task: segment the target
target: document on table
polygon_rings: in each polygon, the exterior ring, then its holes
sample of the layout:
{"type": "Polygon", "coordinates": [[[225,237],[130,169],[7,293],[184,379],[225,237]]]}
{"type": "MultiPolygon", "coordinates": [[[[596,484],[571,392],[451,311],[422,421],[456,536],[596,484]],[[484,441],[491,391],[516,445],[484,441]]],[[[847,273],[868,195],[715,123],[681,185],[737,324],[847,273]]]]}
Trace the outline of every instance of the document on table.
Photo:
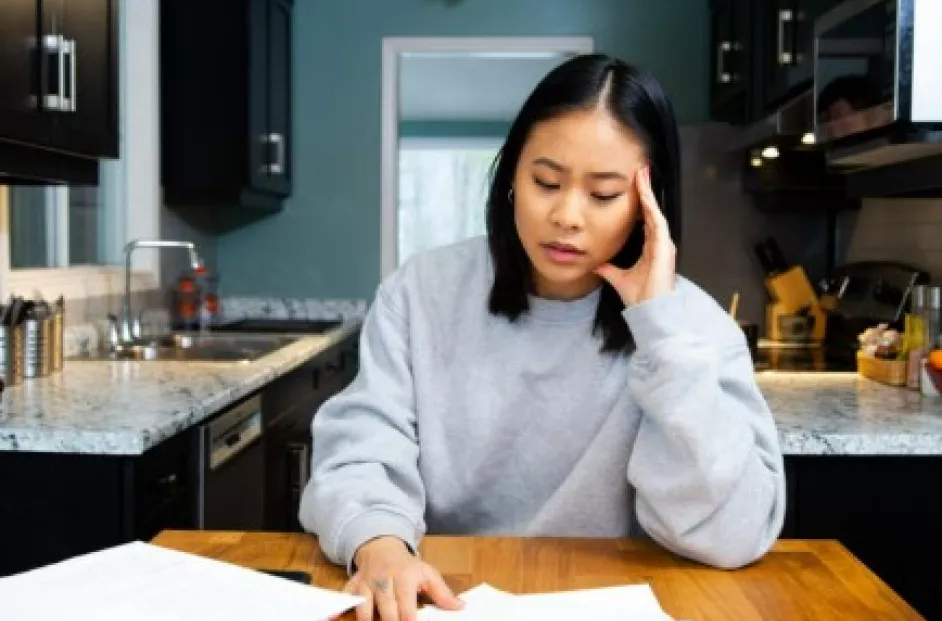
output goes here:
{"type": "Polygon", "coordinates": [[[325,620],[360,604],[360,598],[291,581],[234,565],[141,542],[132,542],[27,572],[0,579],[0,617],[5,621],[163,621],[307,621],[325,620]]]}
{"type": "Polygon", "coordinates": [[[419,614],[419,621],[518,621],[522,619],[539,619],[543,621],[586,619],[609,621],[672,621],[660,606],[654,593],[648,585],[636,585],[536,594],[516,595],[496,589],[489,585],[482,584],[460,595],[466,606],[461,611],[445,611],[432,607],[424,607],[419,614]]]}

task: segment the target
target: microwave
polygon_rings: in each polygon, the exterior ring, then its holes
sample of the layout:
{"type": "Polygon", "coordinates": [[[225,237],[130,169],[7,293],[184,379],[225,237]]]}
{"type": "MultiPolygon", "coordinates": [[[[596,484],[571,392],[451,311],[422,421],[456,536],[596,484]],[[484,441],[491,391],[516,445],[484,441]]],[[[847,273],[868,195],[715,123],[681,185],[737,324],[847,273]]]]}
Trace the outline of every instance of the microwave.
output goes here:
{"type": "Polygon", "coordinates": [[[816,19],[814,27],[814,131],[816,143],[826,148],[830,165],[866,168],[942,153],[942,0],[846,0],[816,19]]]}

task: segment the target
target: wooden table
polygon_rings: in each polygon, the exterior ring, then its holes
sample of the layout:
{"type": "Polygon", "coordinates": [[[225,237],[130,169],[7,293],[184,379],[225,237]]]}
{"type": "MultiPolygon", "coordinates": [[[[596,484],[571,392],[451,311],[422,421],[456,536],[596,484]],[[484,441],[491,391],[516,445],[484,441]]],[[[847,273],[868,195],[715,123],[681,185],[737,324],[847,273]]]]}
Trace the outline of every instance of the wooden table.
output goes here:
{"type": "MultiPolygon", "coordinates": [[[[423,557],[441,571],[450,585],[458,593],[482,582],[516,593],[600,587],[645,582],[650,583],[663,607],[673,618],[697,621],[840,619],[885,621],[923,618],[838,542],[783,540],[760,562],[736,571],[717,570],[680,559],[649,542],[621,540],[448,537],[426,537],[419,548],[423,557]]],[[[154,544],[254,568],[304,571],[312,574],[315,585],[340,590],[347,578],[343,569],[328,563],[312,535],[299,534],[190,531],[164,531],[153,540],[154,544]]]]}

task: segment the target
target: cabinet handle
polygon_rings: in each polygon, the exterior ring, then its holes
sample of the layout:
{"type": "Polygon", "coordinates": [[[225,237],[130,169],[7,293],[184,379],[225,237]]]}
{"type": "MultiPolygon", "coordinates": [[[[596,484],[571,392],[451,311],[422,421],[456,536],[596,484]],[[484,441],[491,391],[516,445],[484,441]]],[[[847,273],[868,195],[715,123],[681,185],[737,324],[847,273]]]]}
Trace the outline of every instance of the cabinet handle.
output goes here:
{"type": "Polygon", "coordinates": [[[58,90],[55,94],[51,93],[45,93],[43,100],[43,106],[45,109],[61,111],[64,105],[64,95],[65,77],[64,73],[65,67],[64,49],[65,45],[65,38],[61,35],[45,35],[43,38],[43,47],[44,53],[48,55],[55,54],[56,58],[58,90]]]}
{"type": "Polygon", "coordinates": [[[285,145],[284,136],[280,133],[274,133],[271,135],[272,141],[276,148],[276,157],[275,162],[272,166],[272,174],[277,175],[283,175],[285,168],[285,145]]]}
{"type": "Polygon", "coordinates": [[[68,98],[64,98],[63,103],[63,109],[66,111],[75,112],[77,108],[77,94],[76,90],[77,80],[76,76],[77,60],[77,44],[76,40],[72,39],[63,41],[63,56],[68,53],[69,57],[69,85],[68,98]]]}
{"type": "Polygon", "coordinates": [[[717,83],[726,84],[732,82],[732,75],[725,69],[725,62],[726,54],[732,50],[732,43],[728,41],[723,41],[718,44],[717,51],[717,83]]]}
{"type": "MultiPolygon", "coordinates": [[[[304,443],[289,443],[288,450],[292,458],[296,462],[293,464],[295,471],[293,474],[296,479],[296,485],[300,488],[304,488],[310,477],[310,447],[304,443]]],[[[289,479],[289,485],[295,483],[289,479]]]]}
{"type": "Polygon", "coordinates": [[[777,42],[778,44],[778,61],[781,66],[787,66],[792,64],[793,58],[791,51],[786,51],[785,46],[785,28],[787,22],[792,22],[794,18],[793,10],[785,9],[779,11],[778,16],[777,42]]]}
{"type": "MultiPolygon", "coordinates": [[[[261,142],[266,145],[274,145],[276,150],[274,160],[262,166],[263,173],[270,175],[284,175],[285,148],[283,135],[279,133],[270,133],[262,136],[261,142]]],[[[266,160],[270,159],[266,156],[266,160]]]]}

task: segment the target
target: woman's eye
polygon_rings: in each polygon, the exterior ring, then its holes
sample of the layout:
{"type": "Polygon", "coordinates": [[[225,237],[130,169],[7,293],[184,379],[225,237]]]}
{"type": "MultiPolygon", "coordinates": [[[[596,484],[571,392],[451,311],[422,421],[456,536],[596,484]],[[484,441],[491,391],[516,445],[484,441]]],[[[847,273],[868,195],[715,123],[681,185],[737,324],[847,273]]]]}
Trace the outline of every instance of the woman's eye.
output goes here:
{"type": "Polygon", "coordinates": [[[559,189],[559,185],[551,183],[544,181],[537,177],[534,177],[534,182],[539,186],[544,189],[549,190],[554,190],[559,189]]]}
{"type": "Polygon", "coordinates": [[[600,201],[605,202],[613,201],[621,196],[622,194],[620,191],[619,193],[609,194],[593,194],[593,198],[600,201]]]}

